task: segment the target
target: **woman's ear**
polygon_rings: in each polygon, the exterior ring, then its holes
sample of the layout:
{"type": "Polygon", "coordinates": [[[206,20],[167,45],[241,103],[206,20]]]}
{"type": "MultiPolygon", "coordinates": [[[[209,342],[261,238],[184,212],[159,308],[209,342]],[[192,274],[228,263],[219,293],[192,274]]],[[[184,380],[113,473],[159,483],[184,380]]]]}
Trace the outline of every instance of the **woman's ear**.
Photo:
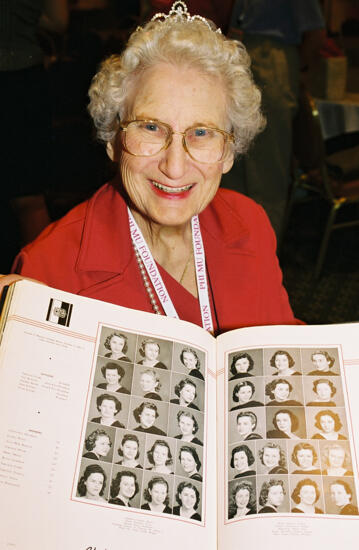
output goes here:
{"type": "Polygon", "coordinates": [[[233,165],[234,159],[234,155],[233,151],[229,151],[224,160],[223,163],[222,173],[224,174],[228,172],[229,172],[233,165]]]}

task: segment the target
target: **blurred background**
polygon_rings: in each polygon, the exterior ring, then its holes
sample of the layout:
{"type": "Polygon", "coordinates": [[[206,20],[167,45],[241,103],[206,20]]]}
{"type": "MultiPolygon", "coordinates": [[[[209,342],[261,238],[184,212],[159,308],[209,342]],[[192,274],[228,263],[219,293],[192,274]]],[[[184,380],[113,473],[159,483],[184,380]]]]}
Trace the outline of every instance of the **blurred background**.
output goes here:
{"type": "MultiPolygon", "coordinates": [[[[311,324],[359,321],[359,4],[357,0],[313,0],[314,11],[305,14],[296,38],[283,39],[282,28],[285,33],[289,15],[281,11],[288,0],[271,0],[269,16],[267,0],[188,0],[189,11],[212,19],[229,36],[243,40],[252,56],[254,76],[262,90],[269,131],[260,137],[245,159],[239,158],[230,174],[224,178],[222,185],[245,193],[263,204],[274,226],[278,241],[278,252],[286,286],[296,316],[311,324]],[[287,80],[294,84],[290,106],[284,82],[266,73],[266,62],[272,71],[280,56],[288,62],[287,80]],[[260,165],[265,170],[266,156],[273,160],[267,178],[255,173],[260,165]],[[281,197],[277,196],[274,188],[279,180],[281,197]]],[[[87,109],[87,90],[101,60],[110,54],[120,52],[130,33],[153,13],[168,10],[173,1],[162,0],[0,0],[0,88],[3,101],[0,112],[3,195],[0,220],[1,272],[8,273],[14,257],[22,245],[34,238],[48,222],[58,219],[72,207],[88,197],[113,175],[114,167],[108,160],[103,146],[96,142],[87,109]],[[28,36],[34,51],[31,64],[21,56],[27,45],[13,37],[12,9],[15,5],[24,10],[30,22],[28,36]]],[[[22,37],[27,33],[20,27],[22,37]]]]}

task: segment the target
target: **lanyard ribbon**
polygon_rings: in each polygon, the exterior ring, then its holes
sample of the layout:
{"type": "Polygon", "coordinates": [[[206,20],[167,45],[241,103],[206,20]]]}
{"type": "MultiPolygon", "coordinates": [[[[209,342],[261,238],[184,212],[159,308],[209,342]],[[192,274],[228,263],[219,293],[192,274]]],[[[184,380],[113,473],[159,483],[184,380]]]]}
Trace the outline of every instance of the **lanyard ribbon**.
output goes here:
{"type": "MultiPolygon", "coordinates": [[[[159,271],[157,265],[145,240],[142,233],[135,220],[129,208],[128,207],[129,224],[131,237],[133,244],[140,256],[146,270],[149,278],[166,315],[170,317],[179,318],[159,271]]],[[[194,255],[197,286],[203,328],[212,333],[213,333],[213,323],[208,291],[208,285],[205,260],[205,254],[198,216],[194,216],[191,221],[192,231],[192,239],[194,255]]]]}

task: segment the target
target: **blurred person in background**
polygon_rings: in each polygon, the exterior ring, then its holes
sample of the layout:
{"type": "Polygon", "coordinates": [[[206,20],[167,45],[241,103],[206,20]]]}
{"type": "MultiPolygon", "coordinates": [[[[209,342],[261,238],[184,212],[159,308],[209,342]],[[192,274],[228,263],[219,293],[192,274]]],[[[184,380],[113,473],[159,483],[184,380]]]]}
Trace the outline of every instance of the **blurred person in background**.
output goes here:
{"type": "Polygon", "coordinates": [[[25,244],[33,240],[50,221],[44,197],[44,190],[49,179],[51,128],[51,117],[49,87],[46,70],[44,66],[44,54],[39,43],[38,35],[39,29],[52,33],[61,33],[65,31],[68,23],[68,9],[67,0],[0,0],[0,85],[2,100],[0,109],[1,135],[0,141],[2,161],[1,175],[4,205],[9,202],[17,219],[21,242],[25,244]]]}
{"type": "Polygon", "coordinates": [[[224,185],[236,189],[260,203],[266,210],[278,238],[280,237],[291,177],[292,133],[292,123],[297,109],[300,75],[307,73],[309,64],[315,59],[325,38],[325,25],[318,0],[236,0],[232,12],[229,34],[232,38],[240,36],[251,58],[254,80],[262,92],[263,110],[267,120],[267,125],[264,131],[260,134],[246,157],[241,158],[237,166],[237,179],[233,180],[233,173],[224,185]]]}

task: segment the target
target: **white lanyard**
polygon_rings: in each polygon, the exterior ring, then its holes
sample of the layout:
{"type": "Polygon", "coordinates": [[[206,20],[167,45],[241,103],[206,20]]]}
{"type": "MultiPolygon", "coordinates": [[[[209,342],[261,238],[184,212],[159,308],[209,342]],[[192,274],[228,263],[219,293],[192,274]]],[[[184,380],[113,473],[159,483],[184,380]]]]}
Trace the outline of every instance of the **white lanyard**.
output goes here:
{"type": "MultiPolygon", "coordinates": [[[[140,256],[154,289],[166,315],[170,317],[179,318],[175,308],[167,290],[148,246],[129,208],[128,207],[129,224],[131,236],[133,244],[140,256]]],[[[193,246],[198,294],[203,327],[213,334],[213,324],[209,298],[205,259],[205,253],[200,229],[200,225],[198,216],[194,216],[191,221],[193,246]]]]}

